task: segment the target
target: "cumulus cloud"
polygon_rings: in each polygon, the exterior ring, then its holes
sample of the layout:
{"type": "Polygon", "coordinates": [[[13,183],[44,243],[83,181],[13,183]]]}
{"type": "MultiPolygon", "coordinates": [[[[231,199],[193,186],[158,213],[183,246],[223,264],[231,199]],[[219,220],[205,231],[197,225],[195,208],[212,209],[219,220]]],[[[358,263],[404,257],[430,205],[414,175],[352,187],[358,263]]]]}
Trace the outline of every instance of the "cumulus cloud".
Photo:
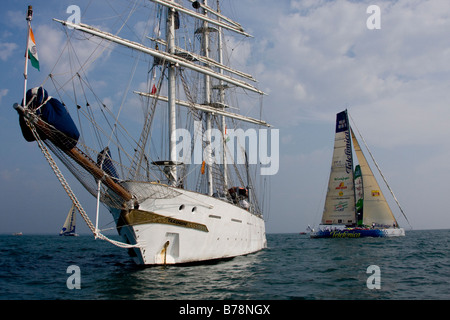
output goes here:
{"type": "Polygon", "coordinates": [[[17,44],[13,43],[0,43],[0,60],[5,61],[7,61],[10,56],[14,53],[14,51],[18,46],[17,44]]]}
{"type": "MultiPolygon", "coordinates": [[[[306,119],[334,121],[334,114],[347,106],[366,129],[372,133],[383,123],[383,131],[378,134],[379,142],[397,145],[410,142],[413,134],[419,136],[415,143],[428,141],[443,133],[450,134],[442,119],[448,118],[450,114],[446,107],[450,94],[443,84],[450,80],[450,42],[445,32],[450,28],[448,16],[450,5],[449,1],[386,1],[379,4],[381,11],[381,30],[369,30],[365,23],[369,16],[366,12],[369,3],[349,1],[292,1],[288,9],[273,9],[275,15],[266,22],[271,24],[265,27],[262,33],[255,35],[260,38],[255,49],[261,52],[262,61],[257,67],[259,81],[270,86],[270,95],[266,100],[266,105],[277,105],[274,111],[266,111],[275,122],[290,127],[299,125],[306,119]],[[424,125],[432,125],[433,121],[443,129],[431,132],[424,125]],[[425,109],[429,116],[425,123],[422,115],[425,109]]],[[[279,4],[265,1],[264,10],[279,4]]]]}
{"type": "Polygon", "coordinates": [[[40,61],[42,61],[42,65],[47,66],[54,74],[61,74],[71,70],[74,72],[86,73],[90,71],[93,66],[92,62],[96,58],[101,57],[104,61],[109,55],[109,50],[104,50],[108,47],[108,43],[101,43],[101,40],[95,41],[95,38],[87,42],[88,37],[79,33],[69,36],[69,42],[67,42],[67,38],[64,32],[56,25],[48,25],[44,24],[37,27],[35,33],[40,61]]]}
{"type": "Polygon", "coordinates": [[[2,98],[8,94],[9,90],[7,89],[0,89],[0,103],[1,105],[2,98]]]}
{"type": "MultiPolygon", "coordinates": [[[[334,137],[333,129],[336,113],[347,108],[370,146],[408,216],[419,225],[429,225],[422,216],[423,208],[438,203],[442,196],[437,190],[442,189],[448,177],[447,151],[441,147],[446,145],[450,130],[448,123],[450,116],[448,84],[450,80],[450,41],[446,33],[450,28],[450,2],[443,0],[424,1],[420,0],[377,1],[381,14],[381,30],[368,30],[366,22],[370,15],[366,11],[373,1],[330,0],[325,1],[313,0],[291,1],[249,0],[242,2],[241,21],[251,26],[255,39],[252,44],[251,58],[247,60],[247,66],[260,82],[261,89],[270,94],[264,99],[265,119],[279,128],[282,145],[279,173],[274,179],[282,184],[291,184],[292,172],[313,191],[308,199],[320,203],[322,191],[316,182],[328,173],[334,137]],[[423,192],[423,197],[408,198],[423,191],[423,185],[433,185],[433,192],[423,192]],[[440,172],[443,176],[438,180],[432,172],[440,172]]],[[[284,194],[275,196],[286,200],[278,202],[277,212],[292,210],[292,200],[298,197],[301,185],[284,189],[284,194]]],[[[449,221],[440,210],[434,210],[438,221],[449,221]]],[[[305,208],[302,201],[302,214],[307,215],[313,208],[305,208]]]]}

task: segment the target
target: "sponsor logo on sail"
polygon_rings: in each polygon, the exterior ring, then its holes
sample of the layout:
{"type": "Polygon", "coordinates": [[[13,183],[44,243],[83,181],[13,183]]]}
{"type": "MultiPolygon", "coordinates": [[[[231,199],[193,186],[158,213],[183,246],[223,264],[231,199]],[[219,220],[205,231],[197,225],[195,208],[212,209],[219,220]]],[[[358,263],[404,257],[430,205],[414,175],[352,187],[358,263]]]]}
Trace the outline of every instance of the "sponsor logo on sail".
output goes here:
{"type": "Polygon", "coordinates": [[[334,181],[344,181],[349,180],[349,177],[347,176],[345,177],[336,177],[335,176],[334,181]]]}
{"type": "Polygon", "coordinates": [[[338,120],[337,128],[338,130],[336,131],[346,130],[347,128],[347,122],[345,118],[343,119],[338,120]]]}
{"type": "Polygon", "coordinates": [[[342,190],[347,189],[347,186],[345,186],[344,182],[341,182],[337,188],[336,186],[336,190],[342,190]]]}
{"type": "Polygon", "coordinates": [[[346,173],[348,174],[352,172],[353,171],[352,160],[352,151],[350,139],[350,132],[347,130],[345,133],[345,137],[346,145],[345,154],[347,158],[346,159],[346,173]]]}
{"type": "Polygon", "coordinates": [[[348,202],[346,201],[341,201],[335,205],[334,210],[335,211],[339,212],[344,211],[347,207],[348,209],[348,202]]]}
{"type": "Polygon", "coordinates": [[[338,194],[340,197],[344,196],[344,194],[343,190],[346,190],[347,188],[347,186],[345,186],[344,182],[340,182],[340,184],[338,185],[339,186],[334,189],[339,190],[338,194]]]}

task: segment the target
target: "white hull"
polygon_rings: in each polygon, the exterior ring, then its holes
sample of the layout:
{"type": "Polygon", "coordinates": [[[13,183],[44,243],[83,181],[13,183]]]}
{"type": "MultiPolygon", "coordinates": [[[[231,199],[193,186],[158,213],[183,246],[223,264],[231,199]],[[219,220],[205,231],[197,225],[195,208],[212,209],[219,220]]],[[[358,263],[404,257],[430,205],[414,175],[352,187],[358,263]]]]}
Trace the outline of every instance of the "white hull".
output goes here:
{"type": "MultiPolygon", "coordinates": [[[[190,191],[166,186],[147,183],[127,183],[127,188],[132,188],[148,189],[148,194],[154,194],[153,187],[162,188],[176,193],[166,198],[148,198],[139,203],[139,209],[121,213],[127,215],[126,222],[118,222],[118,232],[127,243],[140,245],[128,251],[138,265],[157,265],[187,263],[228,258],[255,252],[265,248],[267,244],[265,232],[265,224],[263,218],[255,215],[235,205],[216,198],[190,191]]],[[[120,213],[112,211],[116,221],[120,220],[120,213]]]]}

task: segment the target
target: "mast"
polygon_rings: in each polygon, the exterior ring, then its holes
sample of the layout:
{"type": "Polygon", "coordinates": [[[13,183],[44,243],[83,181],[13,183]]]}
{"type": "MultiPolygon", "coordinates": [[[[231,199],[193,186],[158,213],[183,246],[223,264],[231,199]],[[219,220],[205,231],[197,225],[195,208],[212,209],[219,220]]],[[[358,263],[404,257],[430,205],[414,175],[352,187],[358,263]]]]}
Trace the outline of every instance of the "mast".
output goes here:
{"type": "MultiPolygon", "coordinates": [[[[252,37],[251,35],[245,32],[241,26],[237,23],[228,19],[219,20],[209,18],[207,15],[198,14],[197,12],[187,9],[181,5],[178,4],[173,1],[169,0],[149,0],[156,3],[167,7],[172,8],[178,11],[194,17],[211,23],[218,26],[221,26],[237,33],[243,35],[247,37],[252,37]],[[223,21],[224,20],[226,21],[226,23],[223,21]]],[[[197,1],[190,0],[194,4],[195,2],[195,7],[199,6],[203,8],[205,12],[213,12],[216,16],[224,18],[221,14],[220,16],[215,13],[215,11],[210,8],[205,4],[201,4],[197,1]]]]}
{"type": "Polygon", "coordinates": [[[24,77],[24,82],[23,103],[23,107],[26,108],[26,99],[27,83],[28,63],[29,56],[28,53],[28,47],[30,35],[31,26],[31,22],[33,13],[32,6],[28,6],[26,21],[27,19],[27,36],[26,47],[25,56],[24,77]]]}
{"type": "MultiPolygon", "coordinates": [[[[213,59],[204,57],[204,56],[186,50],[178,46],[176,48],[176,52],[185,54],[191,58],[203,63],[207,62],[210,67],[217,67],[218,69],[222,69],[232,74],[238,75],[240,77],[245,78],[254,82],[258,81],[250,74],[237,70],[231,68],[223,64],[221,64],[213,59]]],[[[147,37],[148,39],[161,45],[166,46],[166,41],[158,38],[151,37],[147,37]]],[[[218,28],[222,31],[222,26],[218,28]]]]}
{"type": "Polygon", "coordinates": [[[357,208],[356,203],[357,205],[357,200],[355,184],[355,175],[354,166],[353,151],[355,147],[352,143],[352,132],[353,132],[349,121],[349,117],[347,109],[345,109],[346,120],[348,125],[348,138],[350,146],[351,160],[351,168],[352,176],[351,176],[353,187],[353,197],[354,217],[354,224],[357,225],[358,223],[358,215],[357,208]]]}
{"type": "MultiPolygon", "coordinates": [[[[213,185],[211,153],[211,145],[212,113],[208,112],[206,114],[206,155],[207,159],[206,163],[207,167],[207,194],[211,196],[213,195],[213,185]]],[[[207,20],[203,20],[203,25],[201,30],[202,34],[202,50],[205,56],[208,60],[209,56],[210,45],[209,30],[209,25],[207,20]]],[[[210,105],[211,101],[211,80],[210,76],[205,74],[204,77],[204,104],[210,105]]],[[[203,12],[205,17],[208,17],[208,12],[204,8],[203,12]]],[[[203,4],[207,7],[207,0],[203,0],[203,4]]],[[[208,63],[204,63],[204,67],[208,67],[208,63]]]]}
{"type": "MultiPolygon", "coordinates": [[[[228,189],[227,184],[228,186],[227,169],[227,159],[225,143],[226,143],[225,139],[226,129],[226,125],[225,121],[226,117],[223,115],[221,116],[222,130],[222,161],[224,185],[224,191],[228,189]]],[[[223,55],[222,32],[222,28],[223,27],[219,26],[218,31],[218,61],[220,65],[223,65],[223,55]]],[[[219,103],[223,106],[225,106],[225,101],[224,82],[220,79],[218,88],[219,92],[219,103]]],[[[217,11],[219,19],[223,16],[220,15],[220,2],[221,1],[217,0],[217,11]]],[[[221,67],[218,72],[223,75],[224,70],[221,67]]],[[[224,109],[225,107],[221,108],[224,109]]]]}
{"type": "MultiPolygon", "coordinates": [[[[177,158],[176,149],[176,85],[175,81],[176,73],[176,66],[174,62],[169,62],[168,71],[168,97],[169,119],[169,159],[171,163],[169,167],[170,169],[170,181],[171,185],[176,186],[177,184],[177,173],[176,162],[177,158]]],[[[167,50],[169,54],[175,54],[175,10],[172,8],[168,8],[167,31],[166,38],[167,36],[167,50]]]]}
{"type": "MultiPolygon", "coordinates": [[[[82,23],[75,24],[68,21],[54,20],[69,27],[144,53],[166,62],[168,73],[168,89],[167,98],[159,94],[137,93],[144,96],[148,96],[161,101],[167,101],[169,116],[168,130],[169,138],[169,159],[166,173],[169,178],[171,185],[177,185],[178,181],[176,139],[176,124],[177,106],[189,107],[205,112],[207,135],[211,133],[212,118],[215,114],[221,116],[219,125],[223,135],[225,134],[225,116],[243,121],[269,127],[269,124],[261,120],[248,117],[226,110],[224,91],[228,86],[235,86],[262,95],[266,94],[245,80],[256,81],[252,76],[223,65],[222,61],[221,34],[219,33],[219,63],[210,57],[209,32],[220,30],[229,30],[245,36],[250,37],[239,24],[221,15],[217,5],[217,11],[208,6],[207,0],[199,1],[190,0],[197,11],[188,10],[173,0],[149,0],[155,3],[167,7],[166,35],[165,40],[157,39],[153,40],[166,46],[166,50],[160,50],[148,47],[141,44],[98,29],[82,23]],[[175,45],[176,18],[178,13],[187,14],[201,21],[203,55],[199,56],[190,53],[188,58],[182,54],[183,50],[175,45]],[[186,68],[204,75],[204,100],[198,104],[192,102],[188,103],[176,99],[176,73],[178,68],[186,68]],[[219,89],[217,101],[212,101],[211,89],[219,89]],[[217,80],[216,85],[212,85],[213,78],[217,80]]],[[[208,194],[213,195],[213,169],[211,165],[212,161],[208,161],[208,194]]],[[[207,149],[205,155],[211,158],[211,137],[206,135],[205,140],[207,149]]],[[[223,152],[223,163],[224,181],[226,187],[228,178],[226,172],[227,165],[225,152],[223,152]]],[[[142,156],[137,153],[133,162],[133,166],[139,167],[142,156]]],[[[140,147],[145,146],[145,141],[140,147]]]]}

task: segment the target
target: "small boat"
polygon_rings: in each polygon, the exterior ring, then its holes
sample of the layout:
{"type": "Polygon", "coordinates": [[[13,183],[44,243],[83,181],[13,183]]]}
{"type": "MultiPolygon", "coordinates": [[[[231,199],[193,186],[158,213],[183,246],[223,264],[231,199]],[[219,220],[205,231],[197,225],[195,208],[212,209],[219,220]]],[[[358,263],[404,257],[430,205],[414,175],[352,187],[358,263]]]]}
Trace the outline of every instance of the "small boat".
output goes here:
{"type": "MultiPolygon", "coordinates": [[[[331,170],[323,214],[319,230],[311,230],[310,238],[349,238],[405,236],[404,228],[400,228],[361,149],[360,145],[349,123],[347,110],[337,113],[335,139],[331,170]],[[352,143],[359,163],[354,170],[352,143]]],[[[398,201],[387,183],[386,183],[396,202],[398,201]]],[[[406,220],[406,216],[400,206],[399,207],[406,220]]],[[[380,168],[372,157],[377,168],[380,168]]],[[[381,177],[386,181],[380,170],[381,177]]]]}
{"type": "Polygon", "coordinates": [[[72,204],[72,206],[70,210],[69,211],[64,224],[61,230],[59,235],[62,236],[77,236],[79,235],[75,233],[76,223],[76,209],[74,204],[72,204]]]}
{"type": "Polygon", "coordinates": [[[21,232],[16,232],[12,234],[15,236],[21,236],[24,234],[21,232]]]}

